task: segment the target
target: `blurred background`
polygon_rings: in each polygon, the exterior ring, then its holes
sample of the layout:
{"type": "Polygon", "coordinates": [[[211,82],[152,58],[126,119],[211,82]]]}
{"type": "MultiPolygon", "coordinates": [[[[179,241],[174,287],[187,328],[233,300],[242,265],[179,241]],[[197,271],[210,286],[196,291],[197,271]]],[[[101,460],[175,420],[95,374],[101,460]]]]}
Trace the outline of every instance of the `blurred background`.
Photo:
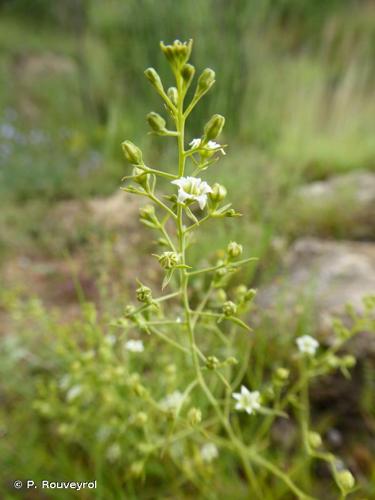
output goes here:
{"type": "MultiPolygon", "coordinates": [[[[259,289],[257,325],[263,352],[258,375],[278,356],[288,358],[292,336],[303,333],[318,334],[329,343],[331,314],[343,315],[348,302],[361,312],[362,297],[375,292],[375,9],[371,0],[162,0],[60,0],[0,0],[0,328],[5,344],[1,376],[13,383],[3,391],[18,391],[27,375],[14,367],[25,355],[25,331],[31,352],[41,330],[27,320],[44,307],[61,315],[58,325],[75,319],[80,312],[79,298],[85,297],[109,314],[120,308],[134,288],[135,276],[155,283],[159,273],[143,254],[152,248],[150,237],[138,224],[138,204],[119,191],[120,179],[129,172],[119,145],[128,138],[140,146],[151,163],[172,169],[175,161],[174,144],[147,134],[146,112],[163,110],[142,72],[153,65],[168,84],[172,84],[166,63],[159,49],[159,41],[194,39],[193,63],[199,72],[208,66],[216,70],[217,84],[193,114],[188,129],[188,140],[200,135],[204,124],[214,112],[225,115],[227,122],[221,142],[229,144],[228,153],[208,174],[209,181],[218,180],[229,188],[229,196],[244,214],[240,220],[226,222],[214,235],[208,228],[191,258],[210,257],[231,238],[239,240],[260,263],[245,275],[246,283],[259,289]]],[[[316,408],[335,447],[341,450],[367,486],[368,498],[375,498],[374,480],[374,332],[366,332],[349,348],[360,359],[352,382],[328,380],[315,392],[316,408]]],[[[24,385],[21,399],[30,405],[35,392],[24,385]]],[[[9,424],[8,408],[2,416],[4,432],[9,424]]],[[[17,438],[10,433],[8,447],[17,447],[17,438]]]]}

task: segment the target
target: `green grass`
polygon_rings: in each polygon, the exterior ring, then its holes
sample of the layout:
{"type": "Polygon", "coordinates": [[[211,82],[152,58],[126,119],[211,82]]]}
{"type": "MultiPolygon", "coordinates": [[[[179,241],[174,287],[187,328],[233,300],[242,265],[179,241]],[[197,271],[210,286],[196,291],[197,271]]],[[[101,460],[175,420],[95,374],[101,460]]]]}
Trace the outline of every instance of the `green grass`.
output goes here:
{"type": "MultiPolygon", "coordinates": [[[[152,247],[152,237],[141,235],[137,249],[118,254],[116,234],[85,218],[68,228],[50,215],[60,201],[112,194],[118,189],[121,177],[129,171],[122,157],[120,143],[127,137],[142,147],[151,164],[172,170],[175,160],[169,145],[162,145],[152,136],[141,140],[147,127],[145,116],[151,107],[164,114],[141,72],[152,63],[164,78],[167,68],[157,49],[157,41],[194,37],[198,73],[207,65],[215,69],[220,85],[194,115],[188,139],[196,138],[214,111],[228,116],[222,141],[229,144],[227,156],[206,175],[210,184],[220,178],[243,217],[225,221],[218,230],[209,225],[191,249],[191,262],[202,263],[202,255],[215,260],[230,239],[238,241],[260,262],[249,266],[241,280],[256,288],[275,277],[289,242],[304,232],[299,227],[310,221],[319,236],[347,238],[351,218],[339,219],[338,214],[352,199],[341,195],[324,211],[303,205],[295,218],[294,190],[309,181],[350,171],[375,169],[375,98],[373,86],[375,22],[370,2],[306,1],[298,0],[219,2],[213,0],[151,1],[93,0],[86,8],[81,27],[73,28],[74,13],[69,11],[70,1],[54,11],[48,2],[38,0],[33,8],[24,0],[0,6],[0,256],[4,275],[9,261],[24,256],[61,262],[68,258],[90,276],[98,296],[98,320],[89,320],[86,306],[75,300],[83,318],[68,319],[63,313],[42,307],[33,295],[34,284],[27,273],[10,287],[2,280],[0,316],[4,333],[0,370],[4,385],[1,395],[5,402],[0,413],[0,433],[4,433],[0,448],[4,478],[62,478],[100,479],[101,485],[97,498],[119,498],[123,493],[123,482],[131,462],[131,456],[113,467],[90,437],[109,420],[110,403],[103,403],[100,383],[92,383],[91,374],[86,374],[95,394],[95,412],[78,423],[73,441],[59,434],[58,425],[69,419],[61,402],[56,401],[56,421],[48,424],[33,406],[40,395],[40,381],[54,383],[65,373],[74,372],[74,362],[80,361],[87,331],[108,335],[110,315],[120,314],[134,287],[129,277],[147,272],[139,255],[143,247],[152,247]]],[[[246,375],[252,383],[267,378],[274,367],[290,360],[294,336],[314,330],[314,317],[309,304],[301,302],[294,314],[278,308],[268,315],[253,311],[257,324],[253,364],[246,375]]],[[[128,499],[149,498],[197,498],[191,483],[179,484],[182,464],[168,456],[161,466],[152,466],[146,490],[140,480],[127,482],[128,499]]],[[[246,498],[247,493],[239,480],[235,462],[226,455],[215,476],[206,471],[202,478],[227,497],[246,498]]],[[[301,454],[284,454],[277,443],[269,453],[294,465],[302,485],[315,482],[318,498],[335,498],[324,480],[317,477],[301,454]]],[[[367,365],[363,387],[363,415],[371,417],[373,368],[367,365]]],[[[259,475],[270,500],[289,499],[283,486],[266,475],[259,475]]],[[[316,413],[314,423],[324,431],[338,421],[334,412],[316,413]]],[[[172,353],[156,344],[157,363],[164,368],[170,363],[172,353]]],[[[369,499],[374,495],[371,471],[361,479],[369,499]]],[[[117,368],[123,361],[112,349],[107,358],[117,368]]],[[[175,359],[180,378],[186,375],[182,360],[175,359]]],[[[18,498],[3,483],[3,498],[18,498]]],[[[354,437],[366,444],[367,434],[360,432],[354,437]]],[[[148,273],[155,282],[158,276],[152,265],[148,273]]],[[[59,274],[48,286],[60,287],[59,274]]],[[[160,380],[152,381],[154,391],[160,390],[160,380]]],[[[147,359],[146,374],[156,359],[147,359]]],[[[124,228],[121,238],[132,237],[124,228]]],[[[130,410],[123,405],[123,420],[130,410]]],[[[163,384],[170,383],[163,371],[163,384]]],[[[352,429],[346,437],[354,440],[352,429]]]]}

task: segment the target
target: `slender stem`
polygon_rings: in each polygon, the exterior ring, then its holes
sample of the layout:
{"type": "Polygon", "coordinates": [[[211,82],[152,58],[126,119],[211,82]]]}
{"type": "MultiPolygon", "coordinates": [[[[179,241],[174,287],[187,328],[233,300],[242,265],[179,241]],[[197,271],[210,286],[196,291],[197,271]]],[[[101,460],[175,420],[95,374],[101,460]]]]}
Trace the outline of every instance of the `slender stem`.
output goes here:
{"type": "MultiPolygon", "coordinates": [[[[183,267],[179,269],[180,281],[180,289],[182,304],[185,314],[185,322],[188,334],[190,353],[192,359],[197,383],[213,408],[229,439],[231,446],[241,460],[248,482],[257,498],[262,498],[261,491],[257,478],[250,464],[251,459],[255,464],[260,464],[285,482],[300,500],[309,498],[296,486],[286,474],[263,458],[259,457],[250,451],[236,435],[229,419],[221,408],[219,403],[207,384],[203,374],[199,359],[199,351],[195,339],[195,328],[198,317],[208,315],[215,317],[221,317],[221,315],[212,313],[205,313],[203,309],[209,297],[209,293],[195,312],[191,309],[189,301],[188,286],[190,277],[204,272],[213,271],[225,266],[219,265],[212,268],[197,271],[189,272],[183,267]]],[[[176,128],[178,132],[177,140],[178,144],[178,172],[180,177],[184,175],[186,155],[184,148],[184,134],[185,120],[193,106],[188,107],[184,115],[183,108],[184,97],[181,76],[176,73],[176,77],[178,93],[178,103],[175,115],[176,128]]],[[[182,267],[186,265],[186,234],[192,227],[185,229],[183,225],[183,207],[178,204],[176,220],[178,245],[182,267]]],[[[235,267],[255,259],[246,259],[235,263],[225,263],[226,267],[235,267]]],[[[222,381],[229,392],[229,385],[225,378],[221,376],[222,381]]]]}
{"type": "Polygon", "coordinates": [[[148,193],[145,195],[157,204],[157,205],[165,210],[175,219],[176,219],[176,214],[166,205],[154,195],[152,193],[148,193]]]}
{"type": "Polygon", "coordinates": [[[160,223],[158,226],[158,228],[161,232],[165,238],[169,245],[172,250],[172,251],[176,252],[176,250],[174,244],[171,239],[168,233],[165,228],[164,224],[160,223]]]}
{"type": "MultiPolygon", "coordinates": [[[[169,179],[176,179],[179,177],[175,175],[155,169],[154,168],[146,167],[146,170],[144,170],[148,173],[153,174],[169,179]]],[[[133,177],[135,177],[134,175],[133,177]]]]}
{"type": "Polygon", "coordinates": [[[225,267],[230,268],[235,268],[247,263],[253,261],[257,260],[257,258],[249,258],[234,262],[229,262],[210,267],[205,268],[195,271],[190,272],[189,275],[191,276],[200,274],[204,273],[213,272],[225,267]]]}
{"type": "Polygon", "coordinates": [[[165,334],[154,327],[150,327],[150,331],[166,342],[173,346],[179,350],[186,353],[189,353],[189,350],[185,347],[176,342],[165,334]]]}

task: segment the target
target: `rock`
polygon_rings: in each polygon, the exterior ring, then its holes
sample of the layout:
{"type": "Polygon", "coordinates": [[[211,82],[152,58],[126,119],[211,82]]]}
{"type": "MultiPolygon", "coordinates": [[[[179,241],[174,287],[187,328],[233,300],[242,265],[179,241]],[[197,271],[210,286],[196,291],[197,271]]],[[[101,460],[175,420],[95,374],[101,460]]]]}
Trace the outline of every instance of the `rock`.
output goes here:
{"type": "Polygon", "coordinates": [[[140,199],[120,190],[111,196],[86,200],[70,200],[59,203],[49,212],[44,225],[45,229],[52,239],[60,246],[66,243],[70,246],[80,245],[96,236],[102,237],[111,233],[118,237],[123,236],[123,243],[130,245],[136,244],[139,240],[140,235],[139,228],[139,215],[140,199]]]}
{"type": "MultiPolygon", "coordinates": [[[[345,317],[345,305],[350,303],[359,314],[363,311],[363,297],[375,294],[375,243],[329,241],[310,238],[304,238],[296,241],[286,255],[282,275],[275,279],[271,284],[260,289],[257,298],[258,305],[262,308],[270,309],[275,308],[281,311],[295,315],[299,308],[304,304],[312,308],[316,328],[323,335],[330,336],[333,316],[345,317]]],[[[375,332],[366,332],[355,337],[352,348],[353,352],[359,356],[375,355],[375,332]]]]}
{"type": "Polygon", "coordinates": [[[54,74],[60,75],[63,74],[74,74],[77,70],[75,61],[71,58],[57,53],[49,52],[42,53],[25,53],[17,54],[14,60],[14,69],[17,77],[27,81],[54,74]]]}
{"type": "Polygon", "coordinates": [[[375,173],[359,171],[333,177],[326,181],[314,182],[299,188],[291,200],[290,205],[294,215],[291,219],[291,232],[295,234],[317,235],[329,237],[336,236],[341,238],[362,239],[374,239],[375,233],[375,173]]]}

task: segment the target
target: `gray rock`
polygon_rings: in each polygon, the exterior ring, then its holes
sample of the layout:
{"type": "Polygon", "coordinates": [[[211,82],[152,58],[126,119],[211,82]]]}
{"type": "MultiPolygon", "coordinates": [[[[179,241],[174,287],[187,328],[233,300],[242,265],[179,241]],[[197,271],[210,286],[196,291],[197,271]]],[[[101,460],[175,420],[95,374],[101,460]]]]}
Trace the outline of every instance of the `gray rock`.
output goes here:
{"type": "MultiPolygon", "coordinates": [[[[286,255],[282,274],[269,285],[260,289],[257,298],[258,305],[262,308],[280,310],[286,313],[295,314],[302,305],[310,308],[315,325],[320,334],[329,336],[332,331],[332,317],[337,316],[345,318],[345,310],[346,304],[351,304],[358,313],[363,312],[363,297],[375,294],[375,243],[329,241],[310,238],[304,238],[296,241],[286,255]]],[[[375,354],[375,332],[367,332],[364,336],[358,335],[353,346],[353,351],[358,355],[375,354]]]]}
{"type": "Polygon", "coordinates": [[[296,234],[315,235],[332,237],[334,235],[342,238],[367,239],[373,240],[375,236],[375,173],[359,171],[333,177],[326,181],[314,182],[299,188],[292,197],[290,203],[294,215],[291,219],[291,231],[296,234]]]}

